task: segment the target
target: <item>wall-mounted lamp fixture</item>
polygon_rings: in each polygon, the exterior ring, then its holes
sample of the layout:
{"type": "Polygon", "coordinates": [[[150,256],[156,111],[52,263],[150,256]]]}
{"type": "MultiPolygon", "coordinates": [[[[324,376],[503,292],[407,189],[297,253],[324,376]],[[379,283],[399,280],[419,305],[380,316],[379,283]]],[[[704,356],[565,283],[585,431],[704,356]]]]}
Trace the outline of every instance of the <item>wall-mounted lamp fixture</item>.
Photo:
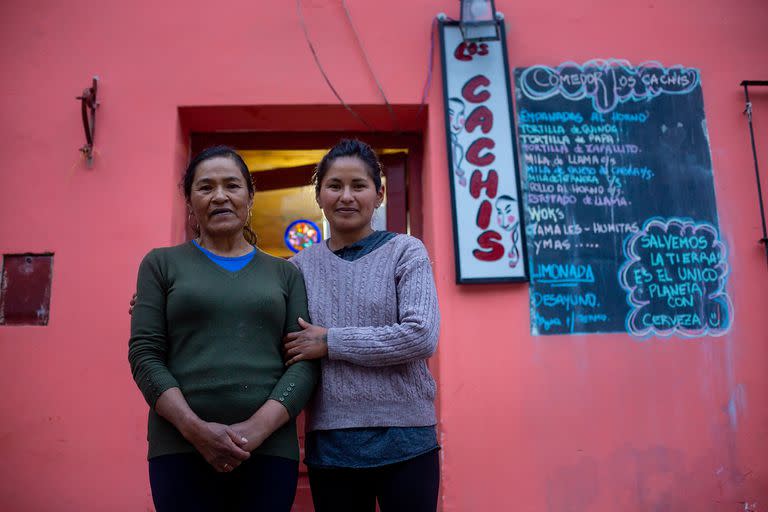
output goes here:
{"type": "Polygon", "coordinates": [[[88,167],[91,167],[93,162],[93,150],[95,131],[95,127],[96,109],[99,105],[97,101],[97,87],[99,78],[95,76],[92,81],[92,86],[83,90],[83,94],[75,99],[81,100],[81,109],[82,119],[86,140],[86,144],[79,149],[86,157],[88,167]]]}
{"type": "Polygon", "coordinates": [[[500,39],[500,31],[496,13],[494,0],[460,0],[461,6],[461,10],[460,27],[464,41],[469,42],[495,41],[500,39]]]}

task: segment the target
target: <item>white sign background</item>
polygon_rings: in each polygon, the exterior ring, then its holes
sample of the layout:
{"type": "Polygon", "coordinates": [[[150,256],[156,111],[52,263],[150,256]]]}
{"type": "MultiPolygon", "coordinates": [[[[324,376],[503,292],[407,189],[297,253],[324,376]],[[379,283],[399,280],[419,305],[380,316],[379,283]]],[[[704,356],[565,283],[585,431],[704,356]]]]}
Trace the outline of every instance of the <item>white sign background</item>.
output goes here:
{"type": "Polygon", "coordinates": [[[454,22],[442,22],[440,26],[448,156],[452,198],[457,283],[517,281],[527,281],[528,266],[524,233],[514,126],[511,104],[503,23],[501,28],[502,40],[477,43],[464,44],[458,24],[454,22]],[[481,188],[476,199],[470,192],[472,182],[471,177],[476,170],[480,171],[482,180],[486,180],[493,169],[498,174],[498,188],[494,197],[488,197],[489,188],[481,188]],[[483,134],[484,123],[475,124],[469,132],[464,128],[473,111],[481,106],[489,109],[492,114],[492,128],[483,134]],[[494,147],[475,151],[475,164],[485,156],[491,154],[495,157],[492,163],[477,166],[467,160],[472,144],[483,138],[489,138],[495,143],[494,147]],[[489,81],[481,80],[465,92],[473,101],[469,101],[461,91],[470,80],[481,75],[489,81]],[[490,222],[484,227],[489,209],[486,200],[490,202],[490,222]],[[484,90],[491,94],[481,103],[479,97],[485,97],[484,90]],[[503,248],[503,256],[499,257],[500,250],[499,243],[503,248]],[[485,231],[485,241],[478,241],[485,231]]]}

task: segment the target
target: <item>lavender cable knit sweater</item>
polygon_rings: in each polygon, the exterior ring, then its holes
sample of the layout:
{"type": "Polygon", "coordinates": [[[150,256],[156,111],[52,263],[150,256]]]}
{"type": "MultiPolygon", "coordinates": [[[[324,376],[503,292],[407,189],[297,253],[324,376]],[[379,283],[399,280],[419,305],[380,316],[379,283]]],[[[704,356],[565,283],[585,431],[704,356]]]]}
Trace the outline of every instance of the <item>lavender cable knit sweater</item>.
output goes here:
{"type": "Polygon", "coordinates": [[[435,286],[428,254],[420,240],[406,235],[397,235],[376,250],[354,261],[345,261],[334,254],[325,243],[316,244],[293,257],[291,261],[302,271],[306,283],[311,319],[314,324],[328,328],[328,357],[321,360],[321,379],[309,408],[308,431],[360,427],[396,426],[403,427],[429,426],[436,423],[434,406],[435,384],[425,362],[435,351],[439,329],[439,314],[435,286]]]}

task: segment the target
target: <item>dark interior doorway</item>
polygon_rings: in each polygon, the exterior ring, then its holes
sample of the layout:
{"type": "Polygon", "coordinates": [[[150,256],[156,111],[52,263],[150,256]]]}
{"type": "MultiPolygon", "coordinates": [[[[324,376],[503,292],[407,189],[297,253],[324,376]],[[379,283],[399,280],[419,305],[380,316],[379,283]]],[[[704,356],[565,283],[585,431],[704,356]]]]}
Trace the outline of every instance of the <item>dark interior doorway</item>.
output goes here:
{"type": "Polygon", "coordinates": [[[286,229],[294,222],[306,220],[310,226],[316,226],[325,239],[328,235],[321,213],[314,203],[314,193],[309,184],[317,162],[327,150],[341,138],[356,137],[372,145],[379,155],[383,165],[387,192],[384,207],[385,213],[374,218],[374,227],[421,237],[422,231],[421,210],[421,137],[415,134],[327,133],[283,133],[240,132],[236,133],[192,133],[191,148],[194,153],[212,145],[225,144],[236,148],[244,158],[254,178],[257,192],[253,214],[253,227],[260,239],[260,248],[276,256],[287,257],[291,255],[286,229]]]}

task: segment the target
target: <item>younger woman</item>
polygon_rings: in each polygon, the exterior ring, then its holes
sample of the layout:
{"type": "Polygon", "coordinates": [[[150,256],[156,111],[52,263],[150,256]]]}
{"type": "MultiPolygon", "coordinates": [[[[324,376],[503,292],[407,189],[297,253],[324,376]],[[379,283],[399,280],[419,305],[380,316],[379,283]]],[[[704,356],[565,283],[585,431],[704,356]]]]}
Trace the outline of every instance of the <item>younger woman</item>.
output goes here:
{"type": "Polygon", "coordinates": [[[292,260],[301,269],[306,283],[312,325],[300,319],[301,331],[286,335],[285,356],[288,366],[312,359],[321,360],[321,381],[309,407],[306,460],[316,512],[349,510],[359,512],[374,511],[377,499],[382,512],[435,512],[440,477],[434,403],[435,384],[425,362],[435,351],[440,324],[436,292],[429,257],[421,241],[406,235],[371,229],[372,214],[384,199],[381,166],[371,147],[357,140],[342,140],[320,161],[314,179],[316,199],[330,225],[330,238],[297,254],[292,260]]]}

